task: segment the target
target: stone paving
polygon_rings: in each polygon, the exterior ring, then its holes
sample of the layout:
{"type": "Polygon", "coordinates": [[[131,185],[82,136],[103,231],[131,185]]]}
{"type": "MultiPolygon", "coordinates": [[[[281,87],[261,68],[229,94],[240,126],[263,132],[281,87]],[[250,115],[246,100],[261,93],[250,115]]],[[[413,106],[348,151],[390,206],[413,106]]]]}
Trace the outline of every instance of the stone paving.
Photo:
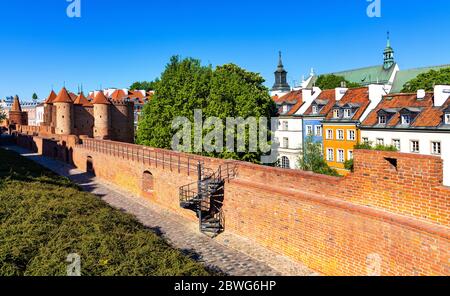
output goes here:
{"type": "Polygon", "coordinates": [[[211,269],[228,275],[239,276],[314,275],[318,274],[284,256],[276,254],[247,239],[226,232],[214,239],[209,238],[198,231],[198,225],[180,216],[158,206],[146,200],[132,195],[119,189],[115,186],[61,162],[37,154],[31,153],[24,149],[16,146],[9,146],[4,149],[12,150],[36,162],[60,175],[67,177],[87,191],[97,195],[113,207],[134,215],[141,223],[155,231],[167,240],[169,244],[202,263],[211,269]]]}

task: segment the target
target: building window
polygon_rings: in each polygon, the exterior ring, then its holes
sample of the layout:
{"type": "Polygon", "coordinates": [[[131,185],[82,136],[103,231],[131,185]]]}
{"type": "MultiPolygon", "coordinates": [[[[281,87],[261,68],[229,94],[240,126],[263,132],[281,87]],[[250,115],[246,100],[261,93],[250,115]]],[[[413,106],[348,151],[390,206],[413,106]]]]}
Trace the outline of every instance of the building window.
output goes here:
{"type": "Polygon", "coordinates": [[[349,130],[348,133],[348,140],[353,141],[356,139],[356,134],[355,130],[349,130]]]}
{"type": "Polygon", "coordinates": [[[386,124],[386,116],[379,116],[378,119],[378,123],[381,124],[386,124]]]}
{"type": "Polygon", "coordinates": [[[289,138],[285,137],[283,139],[283,148],[289,148],[289,138]]]}
{"type": "Polygon", "coordinates": [[[392,144],[399,152],[401,149],[401,143],[399,139],[394,139],[392,140],[392,144]]]}
{"type": "Polygon", "coordinates": [[[327,151],[327,160],[330,161],[334,161],[334,150],[332,148],[328,148],[327,151]]]}
{"type": "Polygon", "coordinates": [[[312,112],[313,114],[317,114],[318,112],[318,106],[314,106],[316,105],[312,106],[312,112]]]}
{"type": "Polygon", "coordinates": [[[384,139],[382,138],[377,138],[376,141],[376,145],[384,146],[384,139]]]}
{"type": "Polygon", "coordinates": [[[350,118],[351,116],[351,110],[349,109],[345,109],[344,112],[344,117],[346,118],[350,118]]]}
{"type": "Polygon", "coordinates": [[[306,127],[307,131],[307,136],[312,136],[313,134],[313,127],[311,125],[307,125],[306,127]]]}
{"type": "Polygon", "coordinates": [[[449,114],[445,114],[445,124],[450,124],[450,112],[449,114]]]}
{"type": "Polygon", "coordinates": [[[341,163],[345,162],[344,150],[340,149],[338,149],[337,161],[341,163]]]}
{"type": "Polygon", "coordinates": [[[337,140],[344,140],[344,130],[337,130],[337,140]]]}
{"type": "Polygon", "coordinates": [[[362,138],[363,143],[368,144],[369,142],[369,138],[365,137],[362,138]]]}
{"type": "Polygon", "coordinates": [[[289,105],[283,105],[282,110],[283,113],[287,113],[289,111],[288,106],[289,105]]]}
{"type": "Polygon", "coordinates": [[[441,142],[436,141],[432,141],[431,144],[431,153],[435,155],[441,155],[441,142]]]}
{"type": "Polygon", "coordinates": [[[327,129],[327,137],[326,138],[330,140],[333,139],[333,130],[331,129],[327,129]]]}
{"type": "Polygon", "coordinates": [[[419,141],[417,140],[411,140],[411,152],[414,153],[419,153],[420,151],[419,141]]]}
{"type": "Polygon", "coordinates": [[[281,159],[281,167],[284,168],[290,168],[290,161],[288,157],[284,156],[281,159]]]}
{"type": "Polygon", "coordinates": [[[348,160],[354,159],[353,158],[353,150],[349,150],[348,153],[348,160]]]}
{"type": "Polygon", "coordinates": [[[335,118],[339,118],[340,114],[339,109],[335,109],[334,111],[333,109],[333,117],[335,118]]]}
{"type": "Polygon", "coordinates": [[[289,125],[288,121],[283,121],[282,126],[283,130],[286,131],[289,129],[289,125]]]}
{"type": "Polygon", "coordinates": [[[403,125],[409,125],[411,121],[410,116],[408,115],[402,115],[401,117],[401,121],[403,125]]]}
{"type": "Polygon", "coordinates": [[[322,126],[315,126],[315,135],[321,137],[322,135],[322,126]]]}

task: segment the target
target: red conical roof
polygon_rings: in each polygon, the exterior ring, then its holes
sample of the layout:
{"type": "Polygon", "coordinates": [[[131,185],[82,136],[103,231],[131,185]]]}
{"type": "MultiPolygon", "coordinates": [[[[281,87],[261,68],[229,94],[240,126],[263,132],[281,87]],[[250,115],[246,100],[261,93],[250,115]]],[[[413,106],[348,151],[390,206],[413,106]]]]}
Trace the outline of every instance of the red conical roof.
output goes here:
{"type": "Polygon", "coordinates": [[[11,108],[11,111],[14,112],[20,112],[22,111],[19,99],[17,95],[14,98],[13,104],[11,108]]]}
{"type": "Polygon", "coordinates": [[[95,96],[93,102],[94,106],[96,104],[110,104],[109,100],[106,97],[102,91],[99,91],[95,96]]]}
{"type": "Polygon", "coordinates": [[[54,99],[57,97],[56,93],[52,90],[48,97],[44,103],[46,104],[50,104],[53,103],[54,99]]]}
{"type": "Polygon", "coordinates": [[[68,92],[65,87],[63,88],[62,88],[60,92],[57,96],[53,101],[53,103],[73,103],[73,102],[68,92]]]}
{"type": "Polygon", "coordinates": [[[88,106],[92,106],[92,105],[87,99],[84,95],[82,91],[75,100],[74,103],[76,105],[88,106]]]}

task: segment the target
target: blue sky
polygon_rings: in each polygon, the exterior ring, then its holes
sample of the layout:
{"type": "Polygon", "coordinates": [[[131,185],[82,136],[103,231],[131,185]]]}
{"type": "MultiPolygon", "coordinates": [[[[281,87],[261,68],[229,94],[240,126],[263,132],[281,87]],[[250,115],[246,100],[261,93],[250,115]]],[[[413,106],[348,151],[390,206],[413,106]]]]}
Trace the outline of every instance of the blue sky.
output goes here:
{"type": "Polygon", "coordinates": [[[18,94],[23,99],[28,99],[34,91],[42,98],[47,96],[52,86],[58,91],[65,83],[69,89],[76,91],[79,84],[83,83],[85,91],[104,87],[127,87],[136,80],[151,80],[160,75],[171,55],[199,57],[205,64],[217,65],[233,62],[249,70],[261,73],[267,81],[268,86],[272,85],[278,50],[283,52],[285,66],[289,73],[290,82],[300,79],[303,74],[308,74],[311,67],[321,73],[380,64],[383,58],[381,54],[386,42],[386,30],[391,32],[392,45],[396,52],[396,59],[402,69],[415,67],[450,63],[450,3],[446,0],[381,0],[381,18],[370,18],[366,16],[367,0],[287,0],[283,1],[249,0],[206,1],[118,0],[81,0],[81,18],[68,18],[65,11],[69,3],[64,0],[9,0],[0,2],[0,97],[18,94]]]}

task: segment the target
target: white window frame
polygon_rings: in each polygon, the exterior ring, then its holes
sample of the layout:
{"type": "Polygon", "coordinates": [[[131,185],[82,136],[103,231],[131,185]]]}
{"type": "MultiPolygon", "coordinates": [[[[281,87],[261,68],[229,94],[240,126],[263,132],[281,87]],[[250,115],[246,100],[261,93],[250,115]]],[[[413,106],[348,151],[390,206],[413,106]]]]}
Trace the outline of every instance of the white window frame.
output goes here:
{"type": "Polygon", "coordinates": [[[348,150],[348,160],[354,159],[353,158],[353,150],[348,150]]]}
{"type": "Polygon", "coordinates": [[[384,138],[377,138],[376,141],[376,145],[383,145],[384,147],[385,143],[384,138]]]}
{"type": "Polygon", "coordinates": [[[345,150],[343,149],[338,149],[337,152],[337,162],[342,163],[346,162],[345,161],[345,150]]]}
{"type": "Polygon", "coordinates": [[[420,153],[420,141],[418,140],[410,140],[410,149],[411,153],[420,153]],[[417,143],[417,150],[415,149],[416,147],[415,148],[415,143],[417,143]]]}
{"type": "Polygon", "coordinates": [[[339,118],[340,114],[340,110],[338,109],[334,109],[333,112],[333,118],[339,118]]]}
{"type": "Polygon", "coordinates": [[[356,139],[356,130],[348,130],[347,133],[347,139],[350,141],[355,141],[356,139]],[[353,134],[353,138],[352,139],[351,134],[353,134]]]}
{"type": "Polygon", "coordinates": [[[339,129],[337,130],[336,139],[339,140],[345,140],[345,131],[343,129],[339,129]],[[342,133],[342,137],[340,137],[340,133],[342,133]]]}
{"type": "Polygon", "coordinates": [[[362,139],[363,143],[368,144],[369,142],[369,138],[367,137],[363,137],[362,139]]]}
{"type": "Polygon", "coordinates": [[[401,140],[399,139],[392,139],[392,146],[396,147],[398,150],[399,151],[401,151],[401,140]],[[398,142],[398,146],[397,144],[398,142]]]}
{"type": "Polygon", "coordinates": [[[351,109],[344,109],[344,118],[350,118],[351,116],[351,109]]]}
{"type": "Polygon", "coordinates": [[[334,161],[334,149],[332,148],[327,148],[327,161],[334,161]]]}
{"type": "Polygon", "coordinates": [[[312,107],[312,113],[314,114],[318,114],[319,110],[318,106],[314,105],[312,107]]]}
{"type": "Polygon", "coordinates": [[[289,147],[289,138],[287,137],[283,137],[283,146],[282,148],[288,149],[289,147]]]}
{"type": "Polygon", "coordinates": [[[450,113],[447,113],[444,115],[445,119],[444,120],[445,124],[450,124],[450,113]]]}
{"type": "Polygon", "coordinates": [[[334,133],[333,129],[327,129],[326,135],[326,139],[331,140],[335,139],[334,138],[334,133]],[[330,134],[331,131],[331,136],[330,134]]]}
{"type": "Polygon", "coordinates": [[[386,116],[384,115],[382,115],[378,117],[378,123],[381,124],[386,124],[387,120],[386,122],[386,116]]]}
{"type": "Polygon", "coordinates": [[[281,169],[282,168],[289,169],[290,167],[290,159],[286,156],[282,156],[280,160],[281,169]]]}
{"type": "Polygon", "coordinates": [[[306,128],[306,135],[309,136],[313,136],[313,131],[314,133],[313,129],[313,126],[311,125],[307,125],[306,128]]]}
{"type": "Polygon", "coordinates": [[[401,123],[404,125],[409,125],[411,123],[411,119],[410,115],[408,115],[404,114],[406,115],[401,115],[401,123]]]}
{"type": "Polygon", "coordinates": [[[441,141],[431,141],[431,154],[436,155],[441,155],[442,153],[442,146],[441,141]],[[437,149],[434,148],[438,148],[438,152],[437,150],[436,152],[437,149]]]}
{"type": "Polygon", "coordinates": [[[282,130],[284,131],[288,131],[289,129],[289,122],[286,120],[282,122],[282,130]]]}
{"type": "Polygon", "coordinates": [[[322,130],[322,126],[318,125],[316,125],[315,128],[315,135],[321,137],[323,132],[322,130]]]}

